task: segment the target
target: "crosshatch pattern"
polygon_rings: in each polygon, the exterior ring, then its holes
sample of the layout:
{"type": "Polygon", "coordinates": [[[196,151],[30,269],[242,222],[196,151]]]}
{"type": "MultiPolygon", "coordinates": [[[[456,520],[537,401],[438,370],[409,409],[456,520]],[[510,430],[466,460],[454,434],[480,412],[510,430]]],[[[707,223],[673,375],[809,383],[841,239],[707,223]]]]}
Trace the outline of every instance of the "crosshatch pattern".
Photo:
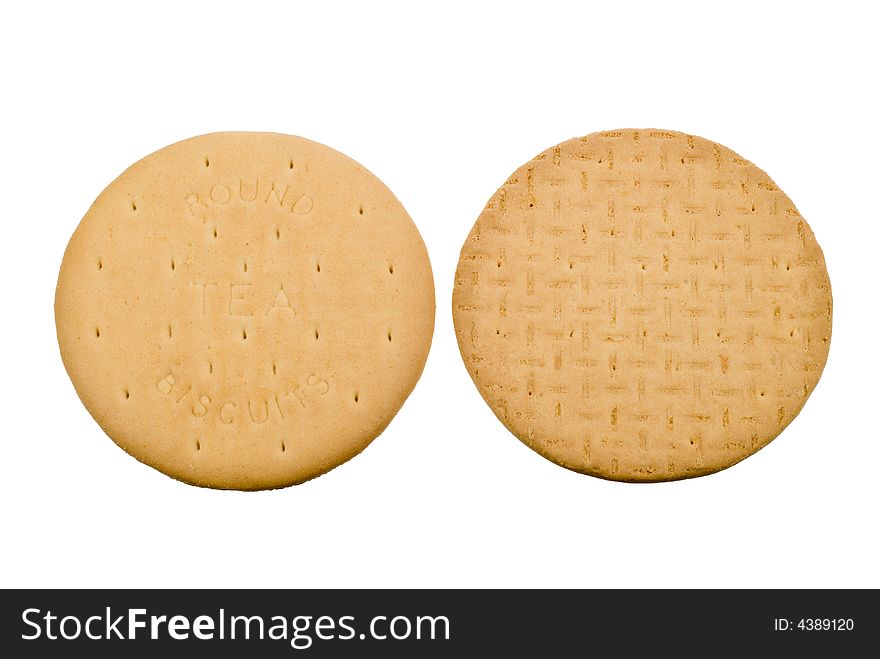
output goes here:
{"type": "Polygon", "coordinates": [[[619,130],[573,139],[545,151],[516,171],[491,198],[463,246],[456,274],[452,312],[462,357],[479,391],[501,421],[522,441],[549,459],[576,471],[618,480],[647,481],[678,479],[710,473],[730,466],[765,446],[797,415],[820,377],[829,350],[832,310],[831,289],[821,249],[792,202],[763,171],[725,147],[697,137],[662,130],[619,130]]]}

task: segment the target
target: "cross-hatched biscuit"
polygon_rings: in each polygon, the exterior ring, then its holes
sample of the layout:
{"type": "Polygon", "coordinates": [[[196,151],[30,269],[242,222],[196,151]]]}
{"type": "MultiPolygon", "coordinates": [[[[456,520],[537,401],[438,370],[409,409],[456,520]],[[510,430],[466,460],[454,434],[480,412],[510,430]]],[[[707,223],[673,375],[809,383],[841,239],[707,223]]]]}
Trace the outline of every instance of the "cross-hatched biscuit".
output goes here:
{"type": "Polygon", "coordinates": [[[186,140],[163,149],[132,165],[99,196],[72,236],[61,266],[55,302],[57,332],[63,360],[82,402],[110,437],[134,457],[184,482],[219,488],[257,489],[279,487],[308,480],[354,456],[385,428],[416,384],[425,363],[434,327],[434,289],[428,254],[416,228],[395,196],[364,167],[328,147],[297,137],[265,133],[216,133],[186,140]]]}
{"type": "Polygon", "coordinates": [[[821,249],[792,202],[763,171],[725,147],[694,136],[663,130],[615,130],[570,140],[545,151],[516,171],[489,201],[463,246],[455,278],[453,313],[459,347],[468,370],[484,399],[507,428],[535,451],[569,469],[616,480],[662,481],[703,475],[727,468],[768,444],[797,415],[819,379],[828,355],[832,313],[831,289],[821,249]]]}

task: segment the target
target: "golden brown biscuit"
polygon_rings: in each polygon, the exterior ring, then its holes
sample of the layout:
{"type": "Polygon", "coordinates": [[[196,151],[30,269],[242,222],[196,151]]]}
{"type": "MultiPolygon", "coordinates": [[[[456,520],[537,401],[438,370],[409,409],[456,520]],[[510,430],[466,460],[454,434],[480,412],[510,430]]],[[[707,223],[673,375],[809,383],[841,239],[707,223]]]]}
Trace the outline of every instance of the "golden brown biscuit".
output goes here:
{"type": "Polygon", "coordinates": [[[698,137],[662,130],[617,130],[569,140],[542,153],[516,171],[488,202],[462,249],[455,280],[453,314],[459,346],[466,365],[482,396],[509,430],[544,457],[576,471],[617,480],[656,481],[693,477],[725,469],[765,446],[798,414],[819,378],[827,358],[831,333],[832,294],[821,248],[792,202],[763,171],[727,148],[698,137]]]}
{"type": "Polygon", "coordinates": [[[110,437],[134,457],[184,482],[218,488],[259,489],[292,485],[324,473],[358,453],[387,426],[419,379],[430,347],[434,317],[434,288],[427,252],[416,227],[390,190],[359,164],[332,149],[301,138],[279,134],[229,132],[201,136],[166,147],[131,166],[98,197],[71,238],[60,271],[55,303],[57,332],[63,360],[82,402],[110,437]]]}

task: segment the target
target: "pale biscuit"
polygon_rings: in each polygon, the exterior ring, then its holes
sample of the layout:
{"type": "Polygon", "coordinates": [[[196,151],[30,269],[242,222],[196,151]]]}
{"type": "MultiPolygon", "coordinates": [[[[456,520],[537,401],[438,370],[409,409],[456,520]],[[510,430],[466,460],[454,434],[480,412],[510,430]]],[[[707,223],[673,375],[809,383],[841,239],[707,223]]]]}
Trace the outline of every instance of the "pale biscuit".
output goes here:
{"type": "Polygon", "coordinates": [[[828,355],[832,312],[831,288],[821,249],[792,202],[764,172],[725,147],[694,136],[662,130],[619,130],[573,139],[549,149],[517,170],[489,201],[463,247],[456,274],[453,313],[459,347],[468,370],[484,399],[509,430],[541,455],[572,470],[616,480],[655,481],[699,476],[726,468],[765,446],[797,415],[819,379],[828,355]]]}
{"type": "Polygon", "coordinates": [[[361,165],[328,147],[297,137],[277,134],[232,132],[199,136],[164,148],[131,166],[98,197],[72,236],[61,266],[55,302],[57,333],[64,364],[83,403],[109,436],[134,457],[173,477],[189,483],[217,488],[264,489],[299,483],[323,473],[356,455],[387,426],[419,379],[429,350],[434,324],[434,287],[428,255],[417,229],[393,193],[361,165]]]}

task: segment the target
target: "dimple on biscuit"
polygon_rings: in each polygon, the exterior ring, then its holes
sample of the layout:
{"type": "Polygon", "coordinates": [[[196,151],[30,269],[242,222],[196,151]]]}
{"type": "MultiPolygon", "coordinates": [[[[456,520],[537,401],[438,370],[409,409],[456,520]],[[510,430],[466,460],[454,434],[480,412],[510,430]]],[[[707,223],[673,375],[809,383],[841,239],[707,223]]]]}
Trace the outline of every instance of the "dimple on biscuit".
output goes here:
{"type": "Polygon", "coordinates": [[[82,402],[108,435],[132,456],[181,481],[214,488],[263,489],[296,484],[322,474],[357,454],[387,426],[417,382],[429,352],[434,323],[434,289],[429,259],[419,232],[397,199],[382,182],[353,160],[327,147],[302,138],[280,134],[228,132],[195,137],[167,147],[134,164],[102,192],[72,235],[61,266],[55,300],[56,327],[62,358],[82,402]]]}
{"type": "Polygon", "coordinates": [[[490,199],[463,245],[454,281],[453,314],[458,344],[469,374],[494,413],[514,435],[546,458],[575,471],[622,481],[664,481],[703,475],[727,468],[764,447],[794,419],[815,387],[826,362],[830,343],[832,312],[831,289],[823,255],[807,223],[790,200],[762,170],[725,147],[701,138],[669,130],[613,130],[577,138],[550,148],[518,169],[490,199]]]}

